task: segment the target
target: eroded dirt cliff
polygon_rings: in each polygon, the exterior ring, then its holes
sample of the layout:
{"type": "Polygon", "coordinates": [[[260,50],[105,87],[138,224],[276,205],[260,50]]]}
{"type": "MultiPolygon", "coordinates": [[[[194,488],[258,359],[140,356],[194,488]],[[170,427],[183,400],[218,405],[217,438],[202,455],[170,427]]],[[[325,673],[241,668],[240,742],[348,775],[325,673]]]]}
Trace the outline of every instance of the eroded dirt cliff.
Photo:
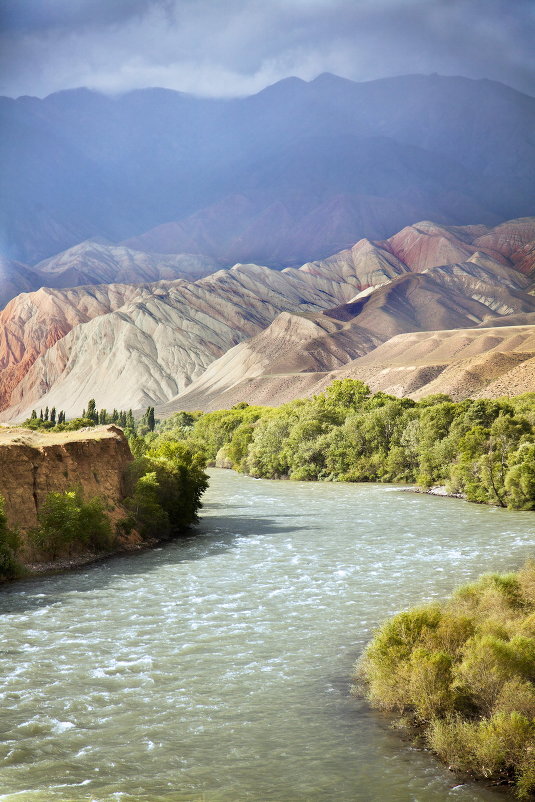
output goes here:
{"type": "Polygon", "coordinates": [[[8,525],[25,530],[37,525],[37,512],[49,493],[80,488],[86,500],[99,495],[109,506],[111,517],[119,517],[121,511],[119,506],[124,496],[123,474],[132,457],[126,438],[119,428],[112,425],[61,433],[40,433],[21,428],[0,428],[0,494],[5,497],[8,525]]]}

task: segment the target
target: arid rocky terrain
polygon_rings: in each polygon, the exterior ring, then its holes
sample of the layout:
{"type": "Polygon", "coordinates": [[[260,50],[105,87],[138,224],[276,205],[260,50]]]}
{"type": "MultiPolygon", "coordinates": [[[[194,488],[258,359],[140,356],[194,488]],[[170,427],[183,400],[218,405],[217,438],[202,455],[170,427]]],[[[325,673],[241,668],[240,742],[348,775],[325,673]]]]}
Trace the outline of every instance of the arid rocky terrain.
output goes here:
{"type": "MultiPolygon", "coordinates": [[[[335,376],[347,375],[367,381],[372,388],[415,397],[431,392],[451,392],[456,398],[479,393],[499,395],[535,389],[531,360],[535,319],[535,218],[522,218],[495,226],[449,227],[426,221],[411,225],[386,240],[363,240],[330,257],[280,271],[253,264],[238,265],[191,281],[181,279],[131,284],[102,283],[66,289],[45,288],[16,296],[0,313],[0,401],[3,421],[23,420],[33,408],[56,406],[72,416],[79,415],[89,396],[106,409],[157,405],[160,415],[178,409],[211,409],[245,400],[250,403],[278,403],[313,392],[335,376]]],[[[75,270],[85,269],[76,255],[75,270]]],[[[61,269],[70,271],[67,259],[61,269]]]]}

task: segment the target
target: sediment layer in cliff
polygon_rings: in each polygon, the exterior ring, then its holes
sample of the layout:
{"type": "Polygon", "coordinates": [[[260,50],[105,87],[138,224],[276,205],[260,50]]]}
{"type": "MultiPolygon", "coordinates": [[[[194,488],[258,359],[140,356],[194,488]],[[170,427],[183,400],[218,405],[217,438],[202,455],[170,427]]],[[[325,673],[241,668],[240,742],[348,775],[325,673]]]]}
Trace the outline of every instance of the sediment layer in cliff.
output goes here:
{"type": "Polygon", "coordinates": [[[119,428],[111,425],[69,432],[53,433],[40,433],[21,428],[0,428],[0,492],[5,499],[8,525],[23,531],[36,525],[38,512],[49,493],[80,489],[85,499],[98,496],[108,505],[111,518],[118,517],[122,514],[120,504],[124,497],[124,472],[132,458],[126,437],[119,428]]]}

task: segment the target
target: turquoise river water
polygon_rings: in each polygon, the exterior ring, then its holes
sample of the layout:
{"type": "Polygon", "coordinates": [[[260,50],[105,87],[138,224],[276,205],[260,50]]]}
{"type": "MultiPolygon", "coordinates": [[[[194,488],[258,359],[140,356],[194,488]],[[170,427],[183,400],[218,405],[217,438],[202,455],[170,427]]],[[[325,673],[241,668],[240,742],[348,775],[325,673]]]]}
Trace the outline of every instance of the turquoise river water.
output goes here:
{"type": "Polygon", "coordinates": [[[227,471],[213,470],[201,524],[185,539],[151,551],[110,559],[71,573],[14,583],[0,591],[1,640],[0,801],[11,802],[364,802],[504,801],[500,792],[461,782],[426,753],[414,749],[389,728],[387,721],[349,693],[352,667],[375,628],[384,618],[411,605],[448,595],[453,587],[486,571],[514,569],[532,552],[535,516],[473,505],[457,500],[411,494],[389,486],[259,481],[227,471]]]}

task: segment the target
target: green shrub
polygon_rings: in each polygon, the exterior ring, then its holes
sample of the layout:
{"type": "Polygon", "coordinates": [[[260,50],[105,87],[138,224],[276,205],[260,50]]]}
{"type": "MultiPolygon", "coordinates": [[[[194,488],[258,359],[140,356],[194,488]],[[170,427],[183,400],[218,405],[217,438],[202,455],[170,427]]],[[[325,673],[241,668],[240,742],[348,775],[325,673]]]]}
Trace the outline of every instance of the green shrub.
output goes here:
{"type": "Polygon", "coordinates": [[[515,784],[519,797],[527,798],[535,787],[535,565],[531,560],[516,574],[490,574],[460,589],[447,602],[398,614],[380,628],[366,650],[356,670],[365,683],[366,695],[373,706],[397,712],[424,731],[431,747],[450,766],[478,777],[515,784]]]}
{"type": "Polygon", "coordinates": [[[138,529],[143,538],[147,539],[154,538],[160,538],[168,536],[170,531],[169,517],[167,513],[162,507],[160,501],[162,491],[155,471],[145,473],[136,480],[132,495],[125,500],[125,506],[131,514],[134,526],[138,529]]]}
{"type": "Polygon", "coordinates": [[[38,513],[38,526],[29,532],[30,540],[37,549],[52,560],[91,547],[97,550],[110,550],[114,542],[111,525],[102,501],[96,498],[85,502],[79,491],[71,491],[50,493],[38,513]]]}
{"type": "Polygon", "coordinates": [[[524,678],[529,671],[529,648],[527,644],[528,639],[523,639],[521,644],[517,643],[518,639],[509,642],[491,635],[477,635],[467,641],[464,648],[461,662],[457,664],[453,673],[455,685],[463,690],[471,698],[478,710],[487,715],[491,713],[504,684],[509,678],[516,675],[524,678]]]}
{"type": "Polygon", "coordinates": [[[20,575],[22,571],[22,567],[16,558],[16,554],[19,547],[19,538],[17,534],[7,526],[7,517],[5,511],[5,499],[0,495],[0,580],[10,579],[20,575]]]}
{"type": "Polygon", "coordinates": [[[535,729],[533,723],[524,716],[514,711],[509,713],[497,712],[490,717],[481,721],[463,721],[457,718],[433,721],[428,731],[428,740],[431,747],[442,759],[454,768],[468,772],[479,778],[508,782],[520,781],[520,791],[523,796],[533,788],[533,780],[526,770],[529,764],[527,759],[535,748],[535,729]]]}
{"type": "Polygon", "coordinates": [[[424,608],[419,610],[401,613],[383,625],[366,651],[359,669],[368,686],[368,695],[373,704],[387,710],[405,710],[413,706],[410,688],[412,666],[410,662],[413,650],[419,643],[421,638],[437,628],[441,618],[441,614],[439,608],[424,608]]]}
{"type": "Polygon", "coordinates": [[[522,600],[525,605],[535,605],[535,560],[528,560],[518,573],[518,585],[522,600]]]}
{"type": "Polygon", "coordinates": [[[454,708],[454,695],[452,687],[452,668],[453,658],[444,652],[431,652],[423,648],[413,649],[410,660],[409,685],[409,695],[410,703],[421,720],[429,720],[438,714],[443,715],[454,708]]]}
{"type": "Polygon", "coordinates": [[[530,720],[535,719],[535,688],[532,682],[518,677],[514,677],[503,684],[496,700],[494,708],[496,712],[510,713],[517,712],[530,720]]]}
{"type": "Polygon", "coordinates": [[[127,477],[128,495],[123,504],[130,512],[133,524],[144,538],[162,538],[178,534],[198,519],[197,513],[201,506],[201,497],[208,485],[204,469],[205,461],[202,455],[194,451],[184,443],[162,436],[153,441],[143,456],[138,457],[129,468],[127,477]]]}

